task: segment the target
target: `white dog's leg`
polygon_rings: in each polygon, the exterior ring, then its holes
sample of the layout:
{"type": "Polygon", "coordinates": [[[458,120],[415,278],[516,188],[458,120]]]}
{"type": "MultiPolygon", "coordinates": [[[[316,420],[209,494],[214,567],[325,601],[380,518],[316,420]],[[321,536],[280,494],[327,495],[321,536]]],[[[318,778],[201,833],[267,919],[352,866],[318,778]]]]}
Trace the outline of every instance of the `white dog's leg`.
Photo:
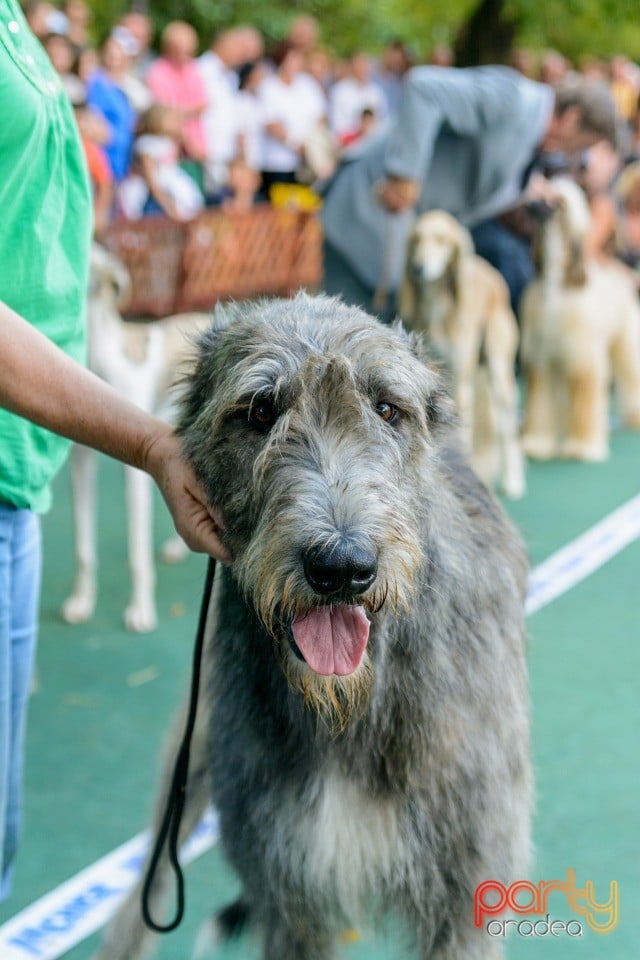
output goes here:
{"type": "Polygon", "coordinates": [[[536,459],[549,459],[556,455],[558,447],[556,430],[559,417],[554,398],[554,388],[550,372],[542,368],[530,368],[527,372],[526,416],[522,442],[523,449],[527,456],[536,459]]]}
{"type": "Polygon", "coordinates": [[[567,435],[562,447],[562,453],[564,457],[591,462],[600,462],[606,460],[609,454],[607,413],[608,403],[607,375],[604,370],[591,369],[569,373],[568,390],[569,398],[567,435]]]}
{"type": "Polygon", "coordinates": [[[138,632],[149,632],[157,627],[157,616],[155,602],[155,571],[153,553],[152,502],[153,491],[151,478],[141,471],[127,466],[125,474],[128,515],[128,536],[129,560],[132,585],[131,600],[125,612],[125,622],[128,629],[138,632]]]}
{"type": "Polygon", "coordinates": [[[623,422],[628,428],[640,430],[640,312],[634,303],[627,316],[621,317],[621,330],[611,346],[611,366],[623,422]]]}
{"type": "Polygon", "coordinates": [[[459,345],[455,345],[452,354],[452,367],[455,384],[454,389],[455,400],[461,423],[461,435],[465,450],[470,456],[473,448],[473,433],[475,390],[475,373],[477,365],[474,361],[474,357],[468,349],[464,351],[459,345]]]}
{"type": "Polygon", "coordinates": [[[505,495],[512,499],[520,499],[526,491],[523,455],[518,434],[517,392],[513,370],[501,359],[490,361],[490,374],[495,408],[497,412],[497,426],[501,465],[501,485],[505,495]]]}
{"type": "Polygon", "coordinates": [[[497,439],[498,429],[497,424],[498,414],[495,408],[495,401],[489,372],[485,364],[479,364],[475,376],[474,411],[472,465],[476,473],[488,487],[493,487],[500,475],[501,462],[497,439]]]}
{"type": "Polygon", "coordinates": [[[84,446],[74,445],[71,460],[71,467],[75,536],[75,550],[76,570],[73,591],[62,606],[61,615],[66,622],[75,624],[88,621],[93,615],[95,609],[97,590],[96,525],[97,521],[96,500],[96,475],[97,461],[94,452],[84,446]]]}

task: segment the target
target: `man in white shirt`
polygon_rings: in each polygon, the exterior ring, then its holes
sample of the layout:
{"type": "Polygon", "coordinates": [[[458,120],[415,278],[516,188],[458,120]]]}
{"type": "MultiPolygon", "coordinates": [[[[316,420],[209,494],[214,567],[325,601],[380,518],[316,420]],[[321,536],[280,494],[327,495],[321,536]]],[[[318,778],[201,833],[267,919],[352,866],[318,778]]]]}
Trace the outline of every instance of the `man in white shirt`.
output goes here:
{"type": "Polygon", "coordinates": [[[236,71],[246,60],[246,44],[242,27],[218,33],[210,50],[198,58],[198,67],[206,87],[208,104],[202,118],[205,134],[207,155],[204,173],[206,195],[215,196],[223,189],[227,181],[228,166],[235,157],[238,149],[238,134],[236,116],[236,100],[238,88],[238,75],[236,71]]]}
{"type": "Polygon", "coordinates": [[[371,110],[378,121],[388,116],[388,109],[382,89],[372,79],[372,69],[370,59],[365,53],[357,52],[350,59],[350,74],[335,84],[330,93],[330,119],[331,129],[338,138],[343,138],[353,134],[358,128],[364,110],[371,110]]]}
{"type": "Polygon", "coordinates": [[[303,146],[315,127],[327,113],[324,93],[316,81],[303,71],[303,58],[301,53],[289,43],[284,42],[273,52],[273,60],[277,70],[263,80],[258,93],[263,110],[264,130],[262,153],[263,167],[263,186],[266,193],[273,182],[293,182],[302,158],[303,146]]]}

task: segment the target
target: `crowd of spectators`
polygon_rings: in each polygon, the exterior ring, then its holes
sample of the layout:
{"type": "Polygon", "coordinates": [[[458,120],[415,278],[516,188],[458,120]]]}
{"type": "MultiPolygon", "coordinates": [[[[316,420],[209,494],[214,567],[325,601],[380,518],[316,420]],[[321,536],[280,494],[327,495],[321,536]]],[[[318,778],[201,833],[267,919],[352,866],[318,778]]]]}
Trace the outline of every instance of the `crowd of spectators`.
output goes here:
{"type": "MultiPolygon", "coordinates": [[[[398,105],[405,73],[416,62],[410,48],[400,41],[390,42],[376,59],[363,49],[341,59],[320,42],[317,22],[310,16],[296,16],[286,37],[269,49],[257,29],[243,25],[217,32],[209,48],[198,56],[199,38],[190,24],[177,20],[165,26],[154,53],[152,21],[139,11],[121,16],[97,51],[90,42],[91,12],[84,0],[67,0],[59,9],[45,0],[31,0],[25,11],[31,27],[42,42],[75,107],[95,192],[96,229],[99,234],[113,217],[161,214],[177,220],[191,219],[205,204],[244,209],[267,199],[274,183],[312,182],[329,178],[342,157],[393,117],[398,105]]],[[[588,192],[594,214],[593,255],[597,256],[617,244],[627,262],[640,263],[640,167],[633,164],[640,159],[640,68],[622,55],[607,61],[587,61],[579,67],[583,74],[609,83],[620,117],[620,139],[616,149],[605,143],[585,156],[579,170],[571,170],[588,192]]],[[[521,48],[514,53],[512,67],[554,87],[577,67],[555,50],[538,55],[521,48]]],[[[443,67],[455,65],[452,51],[443,45],[434,48],[428,62],[443,67]]]]}
{"type": "Polygon", "coordinates": [[[319,44],[317,22],[307,15],[294,18],[288,36],[267,50],[261,33],[248,25],[219,31],[206,51],[198,55],[198,35],[186,21],[169,22],[158,39],[158,53],[152,52],[153,29],[149,17],[134,11],[119,18],[98,50],[90,42],[91,13],[84,0],[68,0],[59,9],[44,0],[32,0],[24,9],[31,28],[43,44],[75,107],[95,193],[96,230],[99,234],[114,216],[135,217],[160,213],[178,220],[191,219],[204,205],[222,204],[243,209],[268,198],[271,185],[330,177],[343,149],[369,134],[392,114],[398,101],[403,75],[413,62],[407,48],[399,42],[389,44],[378,62],[361,50],[345,61],[334,58],[319,44]]]}

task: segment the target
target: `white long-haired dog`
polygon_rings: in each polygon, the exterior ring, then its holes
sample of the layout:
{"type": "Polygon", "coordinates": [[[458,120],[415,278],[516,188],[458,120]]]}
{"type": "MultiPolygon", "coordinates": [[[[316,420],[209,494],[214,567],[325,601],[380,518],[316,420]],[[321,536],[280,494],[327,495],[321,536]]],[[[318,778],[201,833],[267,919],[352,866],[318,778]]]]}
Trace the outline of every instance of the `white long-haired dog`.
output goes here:
{"type": "MultiPolygon", "coordinates": [[[[127,297],[130,283],[129,275],[120,262],[102,247],[94,245],[92,249],[88,317],[89,330],[88,363],[94,372],[144,410],[162,414],[169,410],[171,388],[188,355],[188,334],[204,327],[208,320],[205,314],[185,314],[150,323],[124,322],[119,312],[119,306],[127,297]]],[[[131,581],[131,598],[125,612],[125,623],[128,629],[139,632],[151,631],[157,624],[155,593],[155,571],[152,530],[152,482],[148,475],[131,467],[125,467],[128,524],[128,546],[131,581]]],[[[72,592],[62,607],[62,617],[69,623],[85,622],[93,616],[97,597],[96,500],[95,454],[87,448],[75,445],[72,456],[72,472],[75,532],[76,575],[72,592]]],[[[165,548],[165,560],[177,560],[187,550],[177,536],[165,548]]]]}
{"type": "Polygon", "coordinates": [[[509,303],[508,289],[501,275],[487,262],[475,254],[470,234],[455,218],[443,211],[431,211],[418,218],[409,240],[404,277],[398,295],[398,311],[407,327],[423,334],[448,364],[452,374],[454,394],[468,451],[476,471],[487,484],[499,483],[507,497],[518,498],[525,492],[523,459],[518,436],[517,395],[514,370],[518,341],[517,324],[509,303]]]}
{"type": "Polygon", "coordinates": [[[526,414],[523,438],[524,451],[532,458],[545,459],[557,456],[598,462],[607,458],[609,450],[608,396],[611,383],[615,383],[621,419],[628,426],[640,430],[640,313],[636,293],[622,265],[584,260],[584,243],[590,223],[590,213],[584,193],[573,181],[560,177],[552,182],[559,201],[550,217],[539,225],[535,246],[538,276],[525,291],[522,306],[522,337],[521,356],[527,384],[526,414]]]}

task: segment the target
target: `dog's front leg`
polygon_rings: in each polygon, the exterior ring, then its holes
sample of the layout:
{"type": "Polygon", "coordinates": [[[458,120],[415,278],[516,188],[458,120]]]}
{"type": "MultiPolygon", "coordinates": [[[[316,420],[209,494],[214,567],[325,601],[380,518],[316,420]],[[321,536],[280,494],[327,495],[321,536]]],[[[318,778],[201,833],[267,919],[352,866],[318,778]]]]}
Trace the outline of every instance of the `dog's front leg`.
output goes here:
{"type": "Polygon", "coordinates": [[[66,622],[76,624],[88,621],[94,614],[97,593],[96,508],[96,473],[97,463],[95,453],[87,447],[74,445],[71,460],[71,468],[75,539],[75,552],[76,570],[73,590],[62,606],[61,615],[66,622]]]}
{"type": "Polygon", "coordinates": [[[527,393],[525,409],[525,421],[523,430],[522,445],[524,451],[529,458],[545,460],[556,455],[558,448],[556,427],[560,419],[552,375],[548,367],[538,366],[527,369],[527,393]]]}
{"type": "Polygon", "coordinates": [[[489,362],[490,375],[497,414],[497,425],[501,464],[501,486],[506,496],[516,500],[525,494],[524,462],[518,434],[517,393],[512,367],[502,358],[492,358],[489,362]]]}
{"type": "Polygon", "coordinates": [[[606,372],[593,364],[592,369],[573,371],[569,372],[567,385],[569,397],[567,435],[562,447],[562,455],[568,458],[592,462],[600,462],[606,460],[609,454],[607,410],[608,400],[606,372]]]}
{"type": "Polygon", "coordinates": [[[157,627],[157,616],[155,600],[155,572],[153,552],[152,503],[153,492],[151,479],[147,474],[127,466],[125,473],[128,519],[128,547],[132,589],[131,600],[125,612],[125,621],[127,629],[139,632],[149,632],[157,627]]]}

